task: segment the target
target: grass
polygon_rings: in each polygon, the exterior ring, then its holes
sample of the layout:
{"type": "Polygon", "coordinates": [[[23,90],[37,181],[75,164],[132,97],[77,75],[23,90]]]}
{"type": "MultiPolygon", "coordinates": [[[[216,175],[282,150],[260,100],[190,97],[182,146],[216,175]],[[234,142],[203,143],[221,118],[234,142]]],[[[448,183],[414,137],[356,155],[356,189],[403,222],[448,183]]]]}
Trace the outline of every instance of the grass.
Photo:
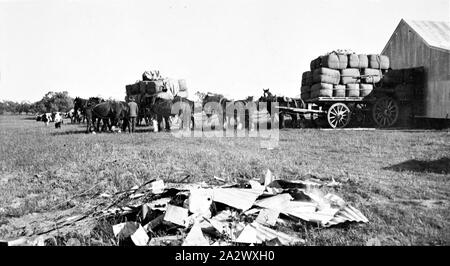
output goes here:
{"type": "MultiPolygon", "coordinates": [[[[368,217],[370,224],[355,224],[325,229],[303,224],[292,225],[306,241],[308,245],[365,245],[368,239],[376,238],[384,245],[450,245],[450,210],[449,206],[450,186],[450,135],[448,131],[419,130],[326,131],[314,129],[284,129],[280,131],[279,147],[272,150],[261,149],[258,139],[246,137],[238,138],[175,138],[169,133],[155,133],[140,127],[134,135],[105,133],[93,135],[84,133],[85,125],[71,125],[67,121],[59,131],[51,124],[47,127],[24,116],[0,116],[0,238],[10,238],[26,234],[27,222],[30,217],[55,215],[96,200],[87,196],[71,198],[96,185],[92,192],[118,192],[154,178],[161,178],[167,181],[177,181],[187,177],[190,182],[203,181],[214,182],[213,176],[225,178],[260,178],[268,168],[278,177],[284,179],[299,179],[308,174],[327,180],[332,178],[343,183],[342,187],[329,190],[345,199],[368,217]]],[[[81,243],[88,245],[98,242],[83,238],[81,243]]],[[[101,238],[101,228],[94,232],[96,238],[101,238]]]]}

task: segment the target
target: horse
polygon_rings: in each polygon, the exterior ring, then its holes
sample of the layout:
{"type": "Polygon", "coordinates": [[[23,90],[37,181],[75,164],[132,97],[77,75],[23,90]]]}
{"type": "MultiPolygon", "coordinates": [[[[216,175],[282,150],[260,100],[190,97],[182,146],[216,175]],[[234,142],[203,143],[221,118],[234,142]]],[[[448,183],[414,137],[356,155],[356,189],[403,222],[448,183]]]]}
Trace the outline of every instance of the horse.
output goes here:
{"type": "Polygon", "coordinates": [[[81,115],[83,118],[83,123],[85,118],[87,121],[87,128],[86,132],[89,132],[91,128],[90,129],[91,124],[95,124],[96,117],[92,115],[92,109],[96,105],[105,101],[101,98],[97,97],[91,97],[87,100],[79,97],[74,98],[74,111],[76,119],[75,119],[79,124],[81,121],[81,115]]]}
{"type": "Polygon", "coordinates": [[[108,127],[111,132],[113,126],[122,126],[124,131],[128,123],[128,116],[129,108],[127,102],[107,101],[99,103],[98,104],[91,108],[86,109],[88,123],[87,127],[87,131],[89,131],[91,127],[91,122],[94,127],[94,131],[98,131],[100,124],[100,119],[102,119],[104,123],[104,127],[108,127]],[[95,128],[95,121],[97,118],[97,125],[95,128]],[[121,125],[121,120],[123,122],[121,125]],[[111,121],[111,123],[108,122],[111,121]]]}
{"type": "Polygon", "coordinates": [[[74,100],[73,105],[74,103],[74,120],[79,123],[81,122],[81,116],[85,116],[85,110],[87,106],[88,101],[89,100],[78,97],[77,96],[74,100]]]}
{"type": "Polygon", "coordinates": [[[152,97],[151,102],[147,108],[148,111],[152,119],[156,119],[158,123],[159,128],[164,118],[165,122],[165,129],[170,131],[170,125],[169,123],[170,117],[173,117],[177,115],[181,118],[181,124],[180,129],[185,127],[184,123],[187,121],[187,128],[193,128],[194,124],[194,119],[193,115],[194,111],[194,102],[185,98],[179,96],[175,96],[173,100],[160,98],[156,96],[158,95],[152,97]],[[173,110],[173,108],[177,108],[179,110],[173,110]]]}
{"type": "MultiPolygon", "coordinates": [[[[263,96],[259,98],[258,103],[261,102],[266,102],[267,104],[267,110],[270,115],[272,115],[272,105],[271,103],[277,102],[278,106],[300,108],[299,103],[295,100],[291,98],[280,96],[273,95],[269,90],[270,89],[263,89],[263,96]]],[[[283,112],[279,112],[279,118],[280,124],[279,122],[280,127],[284,127],[284,114],[283,112]]],[[[294,114],[290,114],[294,123],[296,123],[298,117],[294,114]]]]}
{"type": "Polygon", "coordinates": [[[238,100],[234,101],[227,98],[220,94],[208,93],[203,99],[202,106],[207,116],[210,117],[214,114],[218,115],[220,120],[223,124],[223,129],[226,130],[228,126],[233,125],[235,129],[250,128],[252,116],[253,113],[256,109],[256,105],[257,103],[253,101],[253,97],[248,97],[243,100],[238,100]],[[241,121],[242,115],[238,112],[244,112],[244,121],[241,121]],[[217,103],[216,108],[214,108],[210,103],[217,103]],[[222,114],[216,112],[220,111],[218,107],[221,107],[222,114]]]}

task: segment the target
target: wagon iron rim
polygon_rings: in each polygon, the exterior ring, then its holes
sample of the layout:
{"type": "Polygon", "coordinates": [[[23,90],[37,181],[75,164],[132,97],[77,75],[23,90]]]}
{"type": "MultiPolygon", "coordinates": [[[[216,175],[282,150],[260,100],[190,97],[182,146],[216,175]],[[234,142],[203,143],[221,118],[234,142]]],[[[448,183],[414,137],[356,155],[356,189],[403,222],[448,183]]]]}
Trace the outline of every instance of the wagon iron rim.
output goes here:
{"type": "Polygon", "coordinates": [[[349,123],[351,119],[351,112],[349,108],[346,104],[340,103],[335,103],[329,108],[327,113],[328,123],[332,128],[342,128],[346,127],[349,123]]]}
{"type": "Polygon", "coordinates": [[[399,107],[396,101],[391,97],[385,97],[378,99],[373,107],[373,118],[378,127],[384,128],[393,126],[397,121],[399,114],[399,107]]]}

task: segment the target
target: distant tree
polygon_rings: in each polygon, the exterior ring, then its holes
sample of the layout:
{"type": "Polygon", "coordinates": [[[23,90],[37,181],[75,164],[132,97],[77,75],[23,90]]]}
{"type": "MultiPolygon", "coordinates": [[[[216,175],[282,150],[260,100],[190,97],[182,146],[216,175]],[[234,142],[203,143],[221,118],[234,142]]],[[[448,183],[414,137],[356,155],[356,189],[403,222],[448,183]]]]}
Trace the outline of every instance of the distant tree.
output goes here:
{"type": "Polygon", "coordinates": [[[73,108],[73,100],[74,99],[69,96],[67,91],[59,92],[55,92],[51,91],[44,95],[44,96],[37,105],[38,109],[42,110],[42,106],[43,104],[45,111],[43,112],[66,112],[73,108]]]}
{"type": "Polygon", "coordinates": [[[19,103],[12,101],[6,101],[4,102],[6,106],[5,105],[6,109],[5,107],[5,112],[9,112],[10,113],[15,114],[19,112],[19,103]]]}
{"type": "Polygon", "coordinates": [[[6,104],[2,101],[0,101],[0,115],[4,114],[6,108],[6,104]]]}
{"type": "Polygon", "coordinates": [[[22,101],[18,106],[18,113],[24,113],[28,114],[30,111],[31,105],[30,103],[26,101],[22,101]]]}
{"type": "Polygon", "coordinates": [[[27,101],[23,101],[20,103],[12,101],[0,101],[0,114],[10,113],[14,114],[27,113],[25,114],[32,113],[61,112],[67,112],[73,108],[73,98],[70,97],[67,91],[59,92],[55,92],[51,91],[46,93],[42,99],[36,102],[32,103],[27,101]]]}
{"type": "Polygon", "coordinates": [[[43,113],[47,112],[46,108],[43,102],[42,101],[38,101],[34,103],[32,103],[30,108],[30,112],[35,113],[43,113]]]}

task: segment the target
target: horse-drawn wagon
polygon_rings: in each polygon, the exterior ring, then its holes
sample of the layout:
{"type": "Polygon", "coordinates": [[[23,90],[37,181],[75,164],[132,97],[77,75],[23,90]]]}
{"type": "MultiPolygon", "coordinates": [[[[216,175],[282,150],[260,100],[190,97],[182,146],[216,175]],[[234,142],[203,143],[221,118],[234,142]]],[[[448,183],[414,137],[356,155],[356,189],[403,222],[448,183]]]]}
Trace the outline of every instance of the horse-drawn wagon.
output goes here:
{"type": "Polygon", "coordinates": [[[413,106],[413,112],[407,116],[414,116],[414,111],[422,108],[423,92],[423,68],[408,68],[410,69],[391,70],[385,73],[383,78],[379,83],[373,84],[373,89],[370,93],[357,95],[350,97],[338,97],[334,95],[329,97],[319,96],[303,100],[298,98],[298,108],[279,106],[280,113],[297,114],[305,120],[307,116],[312,120],[325,122],[332,128],[343,128],[350,125],[359,126],[367,124],[374,124],[380,128],[388,128],[396,125],[402,110],[405,106],[413,106]]]}
{"type": "MultiPolygon", "coordinates": [[[[163,78],[159,73],[159,71],[145,71],[142,76],[142,80],[138,80],[135,84],[126,85],[126,103],[132,98],[138,104],[139,110],[137,121],[138,126],[143,121],[145,121],[146,125],[149,125],[151,120],[157,120],[160,127],[164,122],[166,129],[170,129],[170,123],[169,118],[178,115],[179,117],[183,114],[188,114],[186,104],[193,108],[193,102],[187,99],[188,94],[185,80],[181,79],[177,80],[169,78],[163,78]],[[180,109],[178,113],[174,114],[172,113],[176,108],[180,109]]],[[[188,119],[183,116],[182,121],[186,123],[188,119]]]]}
{"type": "Polygon", "coordinates": [[[395,124],[399,115],[399,106],[397,101],[393,94],[387,91],[381,92],[365,97],[320,97],[309,99],[304,101],[300,99],[300,108],[287,107],[279,106],[280,112],[292,114],[299,114],[304,117],[305,114],[309,114],[311,119],[325,119],[330,127],[335,128],[343,128],[349,125],[352,120],[361,124],[371,119],[375,122],[378,127],[389,127],[395,124]]]}

